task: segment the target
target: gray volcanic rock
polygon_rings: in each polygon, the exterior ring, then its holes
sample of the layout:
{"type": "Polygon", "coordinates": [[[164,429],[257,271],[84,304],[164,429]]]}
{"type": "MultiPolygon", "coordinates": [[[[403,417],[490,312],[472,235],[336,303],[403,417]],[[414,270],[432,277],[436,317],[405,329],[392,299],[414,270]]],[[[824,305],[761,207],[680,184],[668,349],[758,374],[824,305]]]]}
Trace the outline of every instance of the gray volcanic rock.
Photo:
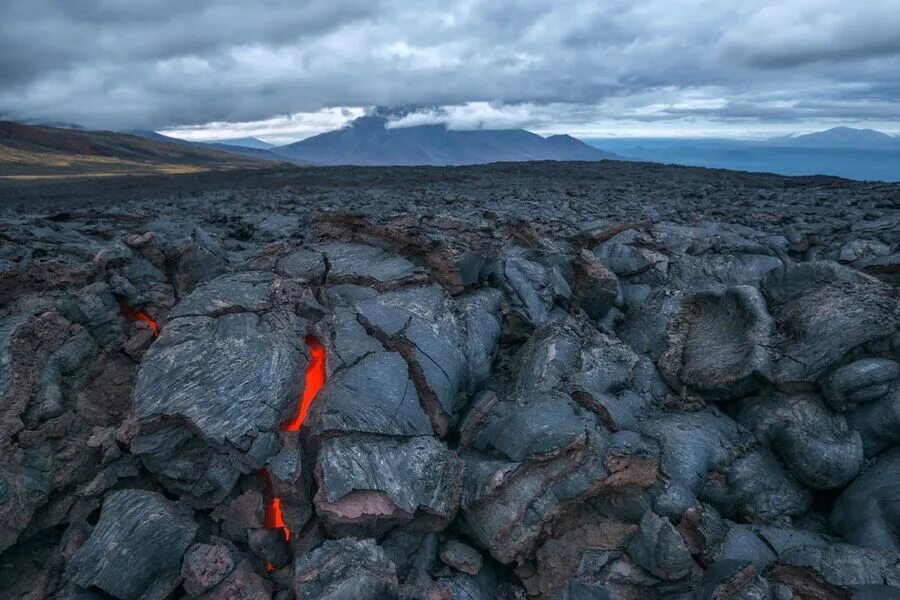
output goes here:
{"type": "Polygon", "coordinates": [[[174,261],[173,269],[176,288],[179,294],[183,296],[189,293],[199,284],[210,280],[226,272],[228,264],[224,251],[216,240],[200,227],[196,227],[192,230],[190,243],[180,249],[174,261]]]}
{"type": "Polygon", "coordinates": [[[67,576],[82,587],[96,587],[120,600],[166,598],[178,584],[182,555],[191,543],[197,528],[191,517],[190,511],[186,511],[157,494],[140,490],[124,490],[111,493],[105,499],[98,524],[84,545],[75,552],[67,566],[67,576]]]}
{"type": "Polygon", "coordinates": [[[231,490],[239,475],[263,466],[267,458],[274,453],[278,426],[296,406],[305,360],[301,347],[302,322],[286,310],[271,308],[274,281],[267,275],[250,273],[224,276],[205,285],[183,301],[161,335],[142,361],[134,391],[134,412],[141,429],[131,448],[171,491],[218,502],[231,490]],[[255,309],[265,313],[244,312],[255,309]]]}
{"type": "Polygon", "coordinates": [[[685,387],[722,399],[746,395],[770,379],[772,366],[771,351],[774,324],[766,309],[765,301],[759,291],[749,286],[738,286],[719,291],[700,292],[683,298],[681,311],[669,327],[668,347],[659,360],[660,370],[673,388],[685,387]]]}
{"type": "Polygon", "coordinates": [[[312,431],[321,434],[334,431],[413,436],[418,435],[431,435],[432,429],[427,415],[422,408],[416,388],[409,376],[407,364],[398,353],[381,351],[373,354],[366,355],[345,369],[336,372],[319,394],[308,415],[309,425],[312,431]]]}
{"type": "Polygon", "coordinates": [[[769,600],[774,597],[771,584],[760,575],[753,565],[737,560],[722,560],[711,565],[706,571],[698,586],[696,597],[701,600],[734,599],[759,600],[769,600]]]}
{"type": "Polygon", "coordinates": [[[690,572],[693,562],[690,554],[683,539],[668,519],[660,517],[652,512],[647,512],[642,518],[637,528],[628,543],[628,551],[633,560],[655,576],[665,580],[676,580],[685,576],[690,572]]]}
{"type": "Polygon", "coordinates": [[[375,287],[393,283],[401,284],[428,281],[424,271],[403,257],[392,255],[379,248],[360,244],[340,243],[327,243],[312,246],[312,250],[322,253],[326,262],[327,279],[330,284],[352,283],[359,284],[371,284],[375,287]]]}
{"type": "Polygon", "coordinates": [[[800,546],[791,548],[780,554],[778,566],[767,575],[770,579],[789,587],[796,592],[818,591],[819,597],[846,597],[848,591],[873,586],[881,588],[884,592],[873,597],[885,597],[888,589],[900,586],[900,554],[861,548],[844,544],[832,544],[823,546],[800,546]]]}
{"type": "Polygon", "coordinates": [[[375,599],[396,597],[398,583],[394,565],[380,547],[371,539],[357,540],[350,537],[339,540],[327,541],[317,549],[297,559],[294,565],[292,589],[298,600],[314,600],[375,599]]]}
{"type": "Polygon", "coordinates": [[[897,326],[897,186],[814,178],[796,179],[608,162],[600,165],[540,164],[448,169],[306,169],[142,179],[140,187],[110,179],[80,183],[5,182],[0,200],[0,598],[193,597],[215,599],[353,597],[485,600],[517,598],[890,598],[898,594],[897,451],[900,438],[900,339],[897,326]]]}
{"type": "Polygon", "coordinates": [[[566,301],[571,297],[572,291],[568,283],[558,270],[522,256],[514,256],[504,261],[499,269],[501,286],[506,295],[512,312],[523,321],[532,326],[540,326],[561,317],[564,313],[554,306],[559,302],[566,301]]]}
{"type": "Polygon", "coordinates": [[[460,496],[461,464],[455,454],[434,438],[424,436],[407,438],[385,437],[343,436],[325,440],[319,452],[316,466],[319,489],[315,499],[317,515],[335,530],[363,530],[367,527],[378,527],[379,521],[394,524],[407,522],[420,512],[434,518],[436,523],[446,525],[455,515],[460,496]]]}
{"type": "Polygon", "coordinates": [[[440,553],[440,558],[442,562],[460,571],[476,576],[481,569],[483,562],[482,558],[479,552],[470,546],[455,540],[451,540],[442,547],[440,553]]]}
{"type": "MultiPolygon", "coordinates": [[[[582,407],[563,392],[580,375],[577,370],[583,335],[574,324],[561,323],[541,330],[523,351],[511,397],[502,400],[489,391],[481,395],[460,427],[460,445],[465,463],[462,509],[466,523],[478,540],[501,562],[520,561],[532,551],[549,523],[565,514],[569,506],[647,487],[656,480],[657,448],[640,436],[630,432],[611,435],[595,413],[582,407]]],[[[618,367],[626,380],[631,380],[631,364],[618,367]]],[[[613,369],[597,369],[595,379],[599,382],[613,369]]],[[[617,384],[607,380],[608,390],[614,390],[617,384]]]]}
{"type": "Polygon", "coordinates": [[[762,286],[782,339],[780,346],[781,357],[775,365],[775,380],[780,381],[811,381],[832,366],[848,352],[860,345],[894,332],[898,324],[898,300],[888,286],[871,277],[835,263],[824,262],[804,263],[772,271],[763,279],[762,286]]]}
{"type": "Polygon", "coordinates": [[[874,463],[870,466],[843,491],[835,504],[830,517],[830,524],[850,543],[864,547],[886,550],[900,551],[900,487],[900,449],[894,448],[878,456],[874,463]]]}
{"type": "Polygon", "coordinates": [[[704,484],[707,472],[731,462],[740,453],[736,443],[739,438],[739,429],[737,424],[725,415],[713,409],[694,413],[670,412],[638,423],[638,430],[658,443],[660,448],[660,470],[666,474],[666,478],[658,483],[653,490],[655,510],[658,514],[676,519],[686,510],[697,503],[696,495],[704,484]]]}
{"type": "Polygon", "coordinates": [[[736,460],[722,470],[726,478],[726,488],[725,493],[729,499],[729,508],[751,522],[770,523],[801,515],[807,511],[812,501],[812,493],[789,475],[775,456],[767,451],[761,450],[749,452],[736,460]],[[759,473],[765,473],[766,477],[760,477],[759,473]]]}
{"type": "Polygon", "coordinates": [[[819,397],[811,395],[794,395],[790,396],[777,396],[767,399],[749,399],[739,415],[739,421],[751,429],[762,443],[770,447],[782,460],[791,474],[799,481],[815,489],[830,489],[846,484],[858,474],[863,464],[863,446],[859,433],[851,430],[842,415],[831,412],[819,397]]]}
{"type": "Polygon", "coordinates": [[[900,378],[900,364],[893,360],[876,358],[859,360],[836,369],[827,379],[824,385],[825,397],[835,410],[842,411],[861,403],[866,403],[879,399],[888,393],[892,381],[900,378]]]}
{"type": "Polygon", "coordinates": [[[873,457],[883,450],[896,446],[900,441],[900,386],[895,385],[887,395],[877,400],[862,404],[853,410],[846,413],[847,422],[862,438],[864,453],[867,458],[873,457]]]}

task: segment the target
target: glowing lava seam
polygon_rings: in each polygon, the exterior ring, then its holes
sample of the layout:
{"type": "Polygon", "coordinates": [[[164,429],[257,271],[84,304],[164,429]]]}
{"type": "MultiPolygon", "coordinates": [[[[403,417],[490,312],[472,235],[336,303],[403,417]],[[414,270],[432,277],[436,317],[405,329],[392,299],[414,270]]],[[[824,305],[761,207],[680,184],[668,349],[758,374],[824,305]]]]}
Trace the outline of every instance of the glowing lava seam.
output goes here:
{"type": "Polygon", "coordinates": [[[154,336],[159,336],[159,329],[157,323],[150,318],[147,314],[142,311],[133,309],[122,301],[119,301],[119,306],[121,314],[129,321],[142,321],[148,324],[153,332],[154,336]]]}
{"type": "MultiPolygon", "coordinates": [[[[325,362],[326,358],[325,349],[321,342],[314,336],[307,335],[304,340],[309,350],[310,358],[305,372],[304,387],[298,408],[296,416],[282,424],[281,431],[297,431],[303,423],[312,401],[325,382],[326,368],[325,362]]],[[[285,540],[290,541],[290,529],[284,525],[280,498],[273,496],[271,501],[265,505],[264,519],[265,527],[269,529],[280,529],[284,532],[285,540]]],[[[268,471],[264,469],[263,473],[267,486],[269,496],[273,493],[271,478],[268,471]]]]}
{"type": "Polygon", "coordinates": [[[302,424],[313,399],[324,384],[326,375],[325,362],[326,357],[324,347],[316,337],[309,335],[304,338],[310,354],[310,359],[305,372],[304,388],[296,416],[282,424],[281,431],[297,431],[302,424]]]}

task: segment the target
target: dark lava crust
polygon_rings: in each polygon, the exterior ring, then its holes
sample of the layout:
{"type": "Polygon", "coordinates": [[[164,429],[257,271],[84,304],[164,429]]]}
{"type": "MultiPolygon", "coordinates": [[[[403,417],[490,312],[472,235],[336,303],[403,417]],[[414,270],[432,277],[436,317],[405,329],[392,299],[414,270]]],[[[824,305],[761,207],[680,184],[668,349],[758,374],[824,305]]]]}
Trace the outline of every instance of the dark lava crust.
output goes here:
{"type": "Polygon", "coordinates": [[[855,599],[900,597],[900,343],[897,284],[900,279],[900,186],[629,163],[509,164],[451,168],[309,168],[67,182],[5,182],[0,189],[0,597],[63,600],[332,598],[525,599],[855,599]],[[293,426],[304,389],[325,375],[298,431],[293,426]]]}

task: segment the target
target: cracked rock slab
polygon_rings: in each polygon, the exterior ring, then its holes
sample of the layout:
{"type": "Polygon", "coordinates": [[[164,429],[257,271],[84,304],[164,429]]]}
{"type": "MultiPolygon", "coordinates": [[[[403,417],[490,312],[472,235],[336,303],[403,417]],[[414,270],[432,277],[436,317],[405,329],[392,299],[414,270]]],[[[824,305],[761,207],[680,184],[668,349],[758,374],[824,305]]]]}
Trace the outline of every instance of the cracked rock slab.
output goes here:
{"type": "Polygon", "coordinates": [[[190,513],[158,494],[141,490],[124,490],[110,493],[104,501],[99,522],[87,541],[73,556],[66,568],[66,575],[83,588],[96,587],[121,600],[148,600],[165,598],[177,586],[183,554],[190,544],[197,529],[190,513]]]}
{"type": "Polygon", "coordinates": [[[407,521],[420,512],[435,519],[436,524],[445,525],[455,516],[460,496],[461,463],[454,453],[433,437],[425,436],[407,438],[385,437],[341,436],[324,440],[317,459],[317,477],[320,485],[315,500],[317,514],[335,529],[348,529],[352,526],[374,526],[381,521],[393,524],[407,521]]]}
{"type": "Polygon", "coordinates": [[[771,378],[774,323],[767,310],[764,298],[757,289],[749,286],[738,286],[720,290],[700,292],[685,297],[682,302],[681,312],[669,326],[668,347],[659,360],[660,370],[667,382],[677,389],[686,387],[717,399],[726,399],[743,396],[757,389],[771,378]]]}

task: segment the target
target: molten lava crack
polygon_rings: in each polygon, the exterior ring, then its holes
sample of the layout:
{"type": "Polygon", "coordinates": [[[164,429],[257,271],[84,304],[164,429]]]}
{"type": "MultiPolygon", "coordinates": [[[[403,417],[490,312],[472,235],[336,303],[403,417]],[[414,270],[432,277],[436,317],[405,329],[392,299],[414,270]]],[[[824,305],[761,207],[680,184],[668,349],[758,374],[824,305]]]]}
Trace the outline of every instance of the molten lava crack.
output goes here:
{"type": "Polygon", "coordinates": [[[120,299],[119,304],[120,312],[127,321],[142,321],[148,324],[155,336],[159,336],[159,328],[156,322],[151,319],[145,312],[138,310],[132,308],[122,301],[120,299]]]}
{"type": "MultiPolygon", "coordinates": [[[[304,387],[298,408],[296,416],[282,424],[281,431],[298,431],[303,422],[315,396],[324,384],[326,372],[325,367],[326,356],[324,346],[315,336],[307,335],[304,340],[309,350],[310,358],[305,372],[304,387]]],[[[290,530],[285,524],[283,518],[280,498],[275,496],[270,474],[267,470],[263,469],[262,474],[266,483],[266,496],[272,499],[265,505],[264,521],[265,527],[269,529],[280,529],[284,532],[285,540],[290,541],[290,530]]]]}
{"type": "Polygon", "coordinates": [[[314,397],[324,384],[325,380],[325,350],[323,345],[316,337],[309,335],[304,338],[310,354],[310,359],[305,372],[304,388],[296,416],[282,424],[281,431],[298,431],[303,422],[314,397]]]}

